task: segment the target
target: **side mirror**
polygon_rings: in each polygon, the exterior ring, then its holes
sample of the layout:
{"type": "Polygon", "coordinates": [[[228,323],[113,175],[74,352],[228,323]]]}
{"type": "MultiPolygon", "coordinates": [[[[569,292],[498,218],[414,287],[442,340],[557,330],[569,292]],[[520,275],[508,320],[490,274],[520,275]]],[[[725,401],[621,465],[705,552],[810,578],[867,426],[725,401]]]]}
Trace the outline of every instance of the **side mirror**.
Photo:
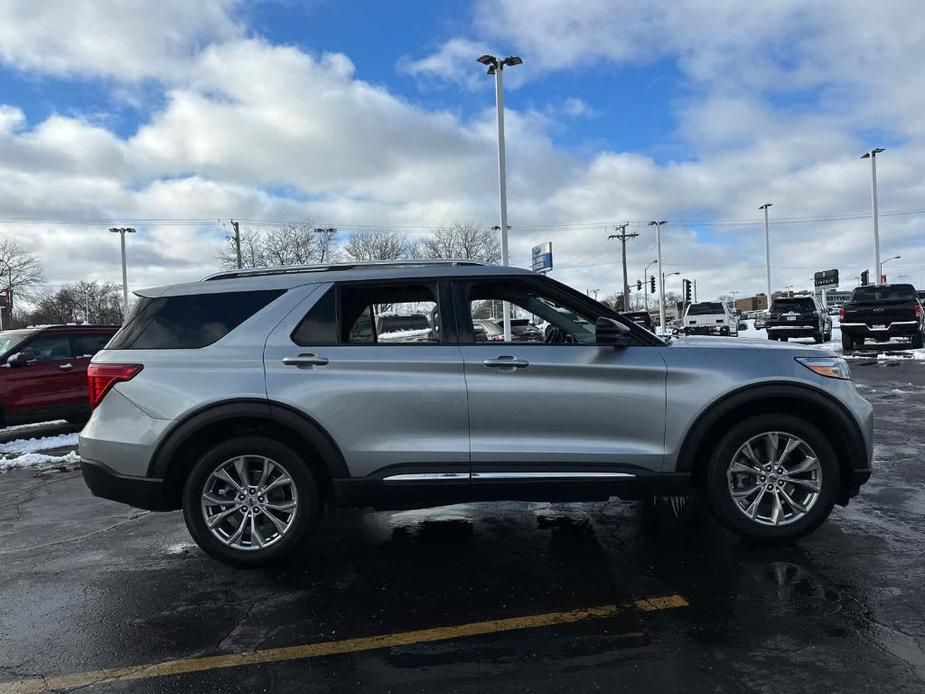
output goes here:
{"type": "Polygon", "coordinates": [[[7,359],[7,364],[11,367],[17,367],[28,366],[31,362],[35,360],[35,356],[32,352],[24,351],[23,352],[19,352],[12,355],[7,359]]]}
{"type": "Polygon", "coordinates": [[[613,319],[605,317],[599,317],[596,322],[595,329],[595,337],[596,343],[601,344],[612,345],[618,347],[624,347],[629,345],[631,332],[630,328],[613,319]]]}

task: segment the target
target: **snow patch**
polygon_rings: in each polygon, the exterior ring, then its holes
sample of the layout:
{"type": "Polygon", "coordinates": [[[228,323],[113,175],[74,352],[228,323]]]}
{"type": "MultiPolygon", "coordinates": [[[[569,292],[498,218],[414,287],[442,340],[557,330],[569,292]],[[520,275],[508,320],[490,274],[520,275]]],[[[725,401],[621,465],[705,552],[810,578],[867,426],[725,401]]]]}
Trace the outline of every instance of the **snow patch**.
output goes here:
{"type": "Polygon", "coordinates": [[[37,453],[26,453],[13,458],[0,457],[0,471],[29,467],[45,467],[62,465],[75,466],[79,463],[79,457],[75,451],[70,451],[66,455],[60,456],[56,456],[37,453]]]}
{"type": "Polygon", "coordinates": [[[45,450],[54,449],[70,446],[76,446],[78,442],[78,433],[68,433],[59,435],[36,438],[22,439],[18,439],[5,443],[0,444],[0,455],[13,453],[18,454],[31,453],[45,450]]]}

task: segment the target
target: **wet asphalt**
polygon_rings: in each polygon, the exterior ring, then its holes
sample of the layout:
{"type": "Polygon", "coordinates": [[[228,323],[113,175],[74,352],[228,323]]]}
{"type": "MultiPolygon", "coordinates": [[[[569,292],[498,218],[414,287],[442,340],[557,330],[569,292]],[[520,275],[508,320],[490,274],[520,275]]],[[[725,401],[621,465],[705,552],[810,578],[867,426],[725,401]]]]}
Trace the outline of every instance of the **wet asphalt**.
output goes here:
{"type": "Polygon", "coordinates": [[[688,607],[648,613],[629,608],[610,618],[359,652],[90,686],[89,692],[477,692],[695,691],[714,692],[925,692],[925,482],[921,442],[925,403],[925,362],[854,361],[851,365],[860,388],[876,407],[875,474],[856,499],[809,537],[791,545],[769,546],[740,541],[692,507],[676,518],[669,505],[617,502],[585,504],[477,504],[403,513],[343,512],[289,565],[271,570],[235,571],[208,558],[191,544],[179,513],[150,514],[91,497],[77,472],[36,474],[21,470],[0,474],[0,686],[14,680],[384,634],[633,601],[646,596],[683,595],[688,607]]]}

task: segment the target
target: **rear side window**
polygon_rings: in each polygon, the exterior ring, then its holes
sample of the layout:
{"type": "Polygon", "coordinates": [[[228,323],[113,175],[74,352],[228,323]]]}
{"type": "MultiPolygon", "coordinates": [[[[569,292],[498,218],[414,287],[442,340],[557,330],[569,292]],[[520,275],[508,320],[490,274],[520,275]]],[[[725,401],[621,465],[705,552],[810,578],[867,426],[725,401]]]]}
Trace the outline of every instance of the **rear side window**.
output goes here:
{"type": "Polygon", "coordinates": [[[108,334],[90,333],[84,334],[75,334],[71,335],[71,350],[74,357],[86,356],[91,357],[103,348],[109,341],[112,336],[108,334]]]}
{"type": "Polygon", "coordinates": [[[129,321],[115,336],[108,349],[193,349],[208,346],[221,338],[282,294],[284,290],[249,291],[153,298],[141,298],[129,321]]]}

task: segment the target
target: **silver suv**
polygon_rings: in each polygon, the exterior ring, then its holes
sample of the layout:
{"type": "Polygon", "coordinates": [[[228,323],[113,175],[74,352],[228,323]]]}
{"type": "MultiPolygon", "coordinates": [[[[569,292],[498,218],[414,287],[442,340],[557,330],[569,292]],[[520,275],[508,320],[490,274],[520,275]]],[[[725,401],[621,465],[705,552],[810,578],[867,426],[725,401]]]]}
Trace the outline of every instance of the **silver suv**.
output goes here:
{"type": "Polygon", "coordinates": [[[873,408],[855,391],[845,362],[818,348],[729,338],[680,338],[666,342],[595,301],[551,279],[522,270],[461,261],[389,263],[232,271],[198,282],[141,291],[131,317],[89,367],[92,416],[80,435],[79,450],[84,477],[94,494],[149,509],[182,509],[191,535],[207,553],[236,566],[253,566],[288,555],[314,529],[321,513],[342,506],[406,509],[485,500],[584,501],[704,492],[716,517],[733,531],[756,538],[791,539],[814,530],[837,503],[846,504],[870,476],[873,408]],[[543,326],[544,342],[485,341],[473,324],[497,314],[505,301],[515,317],[543,326]],[[428,325],[400,320],[379,320],[388,315],[426,317],[428,325]]]}

